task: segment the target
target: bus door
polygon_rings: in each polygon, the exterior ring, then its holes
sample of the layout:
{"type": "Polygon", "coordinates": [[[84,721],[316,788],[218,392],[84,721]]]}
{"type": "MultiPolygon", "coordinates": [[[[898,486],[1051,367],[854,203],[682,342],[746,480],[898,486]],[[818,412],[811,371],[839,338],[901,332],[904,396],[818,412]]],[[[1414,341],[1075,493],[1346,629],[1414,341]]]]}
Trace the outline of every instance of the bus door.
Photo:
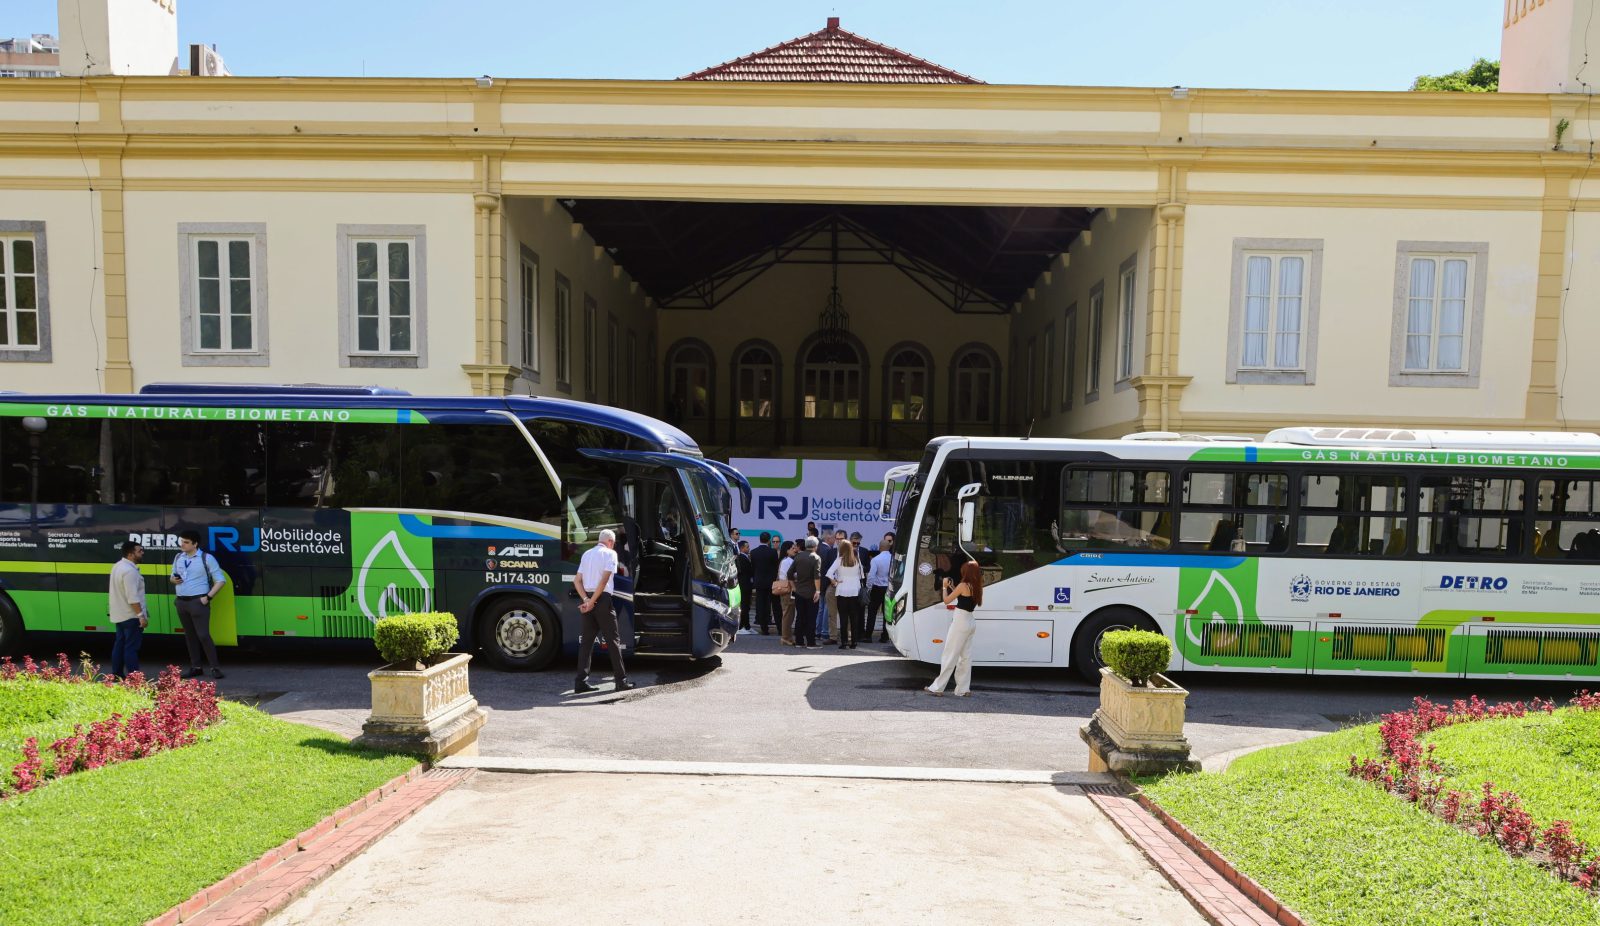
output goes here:
{"type": "Polygon", "coordinates": [[[944,575],[959,583],[963,562],[977,562],[984,587],[982,603],[974,611],[979,627],[973,646],[973,661],[986,664],[1046,664],[1056,661],[1058,614],[1054,612],[1056,579],[1047,567],[1059,557],[1049,527],[1058,513],[1060,465],[1031,460],[982,458],[956,461],[947,468],[943,494],[954,503],[955,541],[943,550],[934,549],[931,592],[939,597],[944,575]]]}
{"type": "Polygon", "coordinates": [[[621,483],[626,550],[625,561],[633,581],[633,629],[638,649],[685,653],[691,642],[692,623],[689,594],[688,521],[674,484],[666,478],[628,476],[621,483]]]}

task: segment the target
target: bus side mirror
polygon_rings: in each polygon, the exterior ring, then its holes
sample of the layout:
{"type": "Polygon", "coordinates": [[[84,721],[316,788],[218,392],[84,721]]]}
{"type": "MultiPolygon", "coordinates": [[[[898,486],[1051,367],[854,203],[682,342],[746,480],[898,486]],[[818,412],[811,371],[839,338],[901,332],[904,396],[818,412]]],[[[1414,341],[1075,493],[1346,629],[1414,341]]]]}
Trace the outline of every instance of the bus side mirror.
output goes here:
{"type": "Polygon", "coordinates": [[[977,496],[981,491],[982,487],[981,483],[970,483],[962,487],[958,492],[959,511],[958,518],[958,535],[962,543],[969,543],[973,540],[976,511],[976,502],[967,500],[977,496]]]}

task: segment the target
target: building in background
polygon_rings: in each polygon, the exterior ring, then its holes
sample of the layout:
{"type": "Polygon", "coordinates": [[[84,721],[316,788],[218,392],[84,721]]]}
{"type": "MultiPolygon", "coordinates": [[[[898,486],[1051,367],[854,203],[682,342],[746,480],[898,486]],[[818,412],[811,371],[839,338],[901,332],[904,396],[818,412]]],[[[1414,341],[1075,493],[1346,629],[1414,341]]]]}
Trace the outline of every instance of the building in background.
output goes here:
{"type": "Polygon", "coordinates": [[[989,85],[829,24],[820,31],[674,81],[169,77],[179,51],[169,5],[149,0],[84,0],[85,21],[133,16],[142,43],[89,47],[78,60],[134,63],[57,81],[8,82],[0,91],[1,364],[7,389],[124,391],[159,380],[379,382],[426,393],[543,393],[634,408],[678,422],[719,455],[901,459],[938,433],[1110,436],[1145,430],[1250,434],[1289,424],[1600,430],[1600,373],[1583,348],[1600,340],[1600,180],[1588,182],[1596,128],[1586,116],[1571,31],[1538,18],[1573,5],[1507,2],[1505,80],[1526,93],[1446,94],[989,85]]]}
{"type": "Polygon", "coordinates": [[[11,77],[57,77],[61,74],[59,45],[54,35],[34,33],[31,37],[0,40],[0,78],[11,77]]]}

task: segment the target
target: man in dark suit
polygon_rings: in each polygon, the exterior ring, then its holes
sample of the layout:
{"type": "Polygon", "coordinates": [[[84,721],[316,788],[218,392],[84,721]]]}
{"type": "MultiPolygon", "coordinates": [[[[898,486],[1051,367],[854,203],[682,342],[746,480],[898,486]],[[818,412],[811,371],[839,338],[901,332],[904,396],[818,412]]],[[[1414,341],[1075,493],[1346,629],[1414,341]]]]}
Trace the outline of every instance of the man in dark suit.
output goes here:
{"type": "Polygon", "coordinates": [[[756,620],[763,635],[768,635],[770,625],[778,622],[779,602],[771,594],[771,586],[777,579],[779,557],[777,551],[772,547],[770,531],[759,534],[759,545],[752,549],[749,554],[756,620]]]}
{"type": "Polygon", "coordinates": [[[739,588],[741,593],[740,612],[740,632],[750,632],[750,612],[751,608],[753,567],[751,561],[748,541],[739,540],[736,561],[739,588]]]}

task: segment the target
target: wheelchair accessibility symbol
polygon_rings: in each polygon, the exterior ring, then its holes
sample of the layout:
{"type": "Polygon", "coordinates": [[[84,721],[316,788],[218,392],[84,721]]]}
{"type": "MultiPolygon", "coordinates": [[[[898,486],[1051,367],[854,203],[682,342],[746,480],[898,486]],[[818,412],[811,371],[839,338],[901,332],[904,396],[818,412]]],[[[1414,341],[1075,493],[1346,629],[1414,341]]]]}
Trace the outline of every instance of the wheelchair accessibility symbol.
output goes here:
{"type": "Polygon", "coordinates": [[[1067,605],[1071,604],[1071,591],[1070,587],[1056,587],[1054,590],[1054,604],[1061,605],[1067,605]]]}

